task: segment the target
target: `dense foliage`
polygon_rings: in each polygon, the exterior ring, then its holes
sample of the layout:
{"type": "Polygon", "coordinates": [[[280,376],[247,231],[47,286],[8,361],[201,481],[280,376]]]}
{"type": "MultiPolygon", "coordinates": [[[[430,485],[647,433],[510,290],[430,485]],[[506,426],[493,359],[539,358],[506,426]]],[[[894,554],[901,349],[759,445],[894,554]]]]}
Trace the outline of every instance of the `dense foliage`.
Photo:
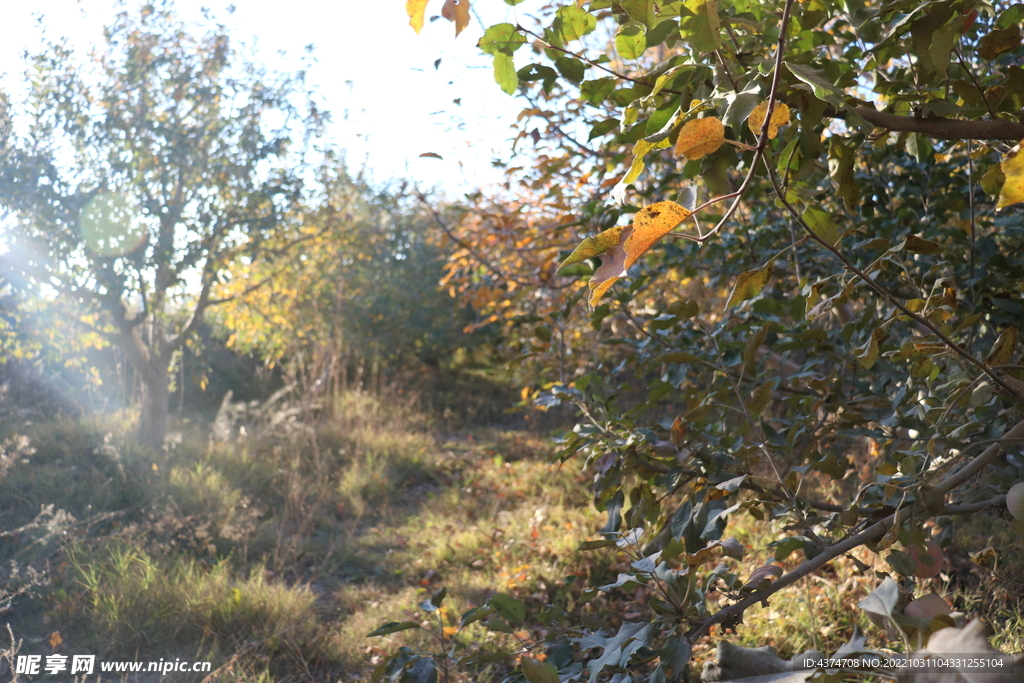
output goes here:
{"type": "MultiPolygon", "coordinates": [[[[928,557],[951,515],[982,513],[1000,516],[1020,534],[1024,529],[1005,509],[1005,491],[1024,476],[1021,366],[1016,364],[1021,314],[1022,158],[1024,83],[1023,6],[967,0],[814,2],[593,0],[551,3],[532,16],[488,27],[478,46],[492,57],[497,85],[524,100],[518,145],[534,145],[530,167],[509,169],[510,199],[477,200],[450,233],[455,247],[449,277],[477,307],[521,333],[517,351],[551,380],[534,393],[539,405],[573,404],[580,422],[560,437],[562,462],[578,461],[593,477],[594,504],[608,516],[601,536],[580,549],[617,545],[635,555],[631,570],[601,591],[643,588],[654,614],[648,622],[575,623],[558,596],[536,616],[544,625],[524,642],[517,675],[530,680],[678,680],[687,675],[690,648],[716,625],[735,626],[748,608],[862,544],[882,556],[895,576],[880,586],[875,614],[894,618],[903,633],[925,634],[953,623],[946,615],[911,620],[901,609],[938,568],[928,557]],[[729,520],[745,514],[784,530],[771,561],[741,560],[742,548],[728,536],[729,520]]],[[[464,618],[500,631],[524,622],[523,603],[500,594],[464,618]]],[[[399,652],[379,675],[428,681],[436,664],[447,674],[454,640],[432,661],[399,652]]],[[[411,24],[419,28],[427,2],[409,0],[411,24]]],[[[442,13],[462,28],[454,9],[469,3],[448,1],[442,13]]],[[[444,596],[420,606],[433,612],[444,596]]]]}

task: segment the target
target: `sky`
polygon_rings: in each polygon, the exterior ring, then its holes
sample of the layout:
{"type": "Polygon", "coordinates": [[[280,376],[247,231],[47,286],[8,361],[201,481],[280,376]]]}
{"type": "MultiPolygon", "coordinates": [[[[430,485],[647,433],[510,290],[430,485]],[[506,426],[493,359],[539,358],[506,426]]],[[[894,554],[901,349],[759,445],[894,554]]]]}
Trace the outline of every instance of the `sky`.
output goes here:
{"type": "MultiPolygon", "coordinates": [[[[307,45],[312,44],[315,61],[307,76],[334,117],[329,136],[345,151],[351,168],[367,168],[376,182],[399,178],[414,180],[422,189],[437,188],[453,195],[501,181],[501,172],[492,167],[492,158],[508,158],[512,124],[522,105],[501,91],[493,80],[489,58],[475,47],[485,25],[511,20],[536,1],[512,9],[501,0],[477,0],[472,7],[476,16],[456,40],[453,24],[439,17],[442,0],[432,0],[427,8],[427,21],[419,36],[409,27],[404,0],[235,0],[234,13],[227,13],[227,0],[177,0],[175,5],[182,19],[200,21],[203,6],[228,27],[235,39],[255,47],[257,58],[269,68],[288,71],[302,67],[307,45]],[[427,152],[439,153],[443,160],[418,156],[427,152]]],[[[115,12],[113,0],[23,0],[5,3],[0,28],[0,73],[5,89],[21,78],[23,52],[39,49],[42,25],[50,38],[65,37],[85,56],[91,46],[102,44],[102,28],[115,12]]]]}

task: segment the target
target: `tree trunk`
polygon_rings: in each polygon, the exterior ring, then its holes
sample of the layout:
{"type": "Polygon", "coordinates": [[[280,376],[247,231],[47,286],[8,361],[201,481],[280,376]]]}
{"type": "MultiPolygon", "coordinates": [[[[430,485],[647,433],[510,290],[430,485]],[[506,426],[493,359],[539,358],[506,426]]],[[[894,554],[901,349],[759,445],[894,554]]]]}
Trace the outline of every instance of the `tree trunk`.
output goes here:
{"type": "Polygon", "coordinates": [[[156,358],[149,363],[148,371],[143,375],[145,383],[145,398],[143,402],[140,426],[140,434],[146,442],[156,447],[163,447],[165,440],[169,415],[169,402],[170,398],[168,369],[170,365],[162,359],[156,358]]]}
{"type": "Polygon", "coordinates": [[[142,339],[138,329],[125,325],[117,338],[142,386],[143,391],[142,410],[139,427],[139,433],[143,440],[158,448],[163,446],[166,434],[169,414],[170,386],[169,370],[171,354],[153,356],[142,339]]]}

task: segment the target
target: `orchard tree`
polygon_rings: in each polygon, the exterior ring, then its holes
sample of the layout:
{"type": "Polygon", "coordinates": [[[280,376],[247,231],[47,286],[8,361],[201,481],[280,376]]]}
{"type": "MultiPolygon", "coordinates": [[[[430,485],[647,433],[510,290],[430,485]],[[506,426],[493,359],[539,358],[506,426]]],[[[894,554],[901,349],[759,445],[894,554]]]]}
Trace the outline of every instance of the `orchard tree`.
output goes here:
{"type": "MultiPolygon", "coordinates": [[[[1024,385],[1016,342],[1024,319],[1021,206],[1024,191],[1024,48],[1021,44],[1022,5],[979,1],[771,0],[583,0],[546,3],[529,17],[511,0],[514,21],[488,27],[478,46],[491,57],[498,87],[524,100],[516,153],[531,160],[510,173],[508,190],[536,199],[534,211],[469,212],[446,227],[455,248],[449,279],[510,325],[530,321],[520,350],[545,361],[548,381],[534,395],[542,406],[568,402],[578,409],[579,423],[560,437],[562,462],[578,459],[593,478],[595,504],[608,515],[605,529],[580,550],[614,546],[633,556],[630,568],[596,592],[645,591],[643,620],[572,620],[562,590],[530,618],[525,603],[501,593],[463,617],[462,626],[481,620],[494,632],[516,633],[517,675],[530,680],[685,680],[692,647],[714,628],[735,628],[750,608],[864,545],[888,576],[861,606],[871,616],[900,630],[911,645],[954,621],[913,601],[941,570],[950,520],[958,515],[993,514],[1015,534],[1024,534],[1018,482],[1024,478],[1024,385]],[[737,515],[751,515],[775,535],[769,558],[751,558],[727,531],[737,515]]],[[[753,671],[725,647],[706,681],[785,671],[783,663],[760,657],[753,671]]],[[[382,665],[380,675],[431,675],[431,667],[402,651],[382,665]]],[[[441,10],[460,30],[468,23],[469,2],[449,0],[441,10]]],[[[444,675],[458,647],[441,629],[437,664],[444,675]]],[[[427,1],[407,2],[413,28],[421,27],[427,1]]],[[[382,627],[376,634],[423,626],[406,621],[382,627]]],[[[964,629],[962,651],[985,645],[964,629]]],[[[825,669],[815,680],[840,680],[845,672],[825,669]]],[[[844,654],[864,649],[859,637],[844,645],[844,654]]],[[[444,593],[420,608],[435,612],[444,593]]]]}
{"type": "Polygon", "coordinates": [[[322,123],[322,115],[310,106],[301,73],[273,74],[237,53],[222,25],[204,29],[186,25],[172,13],[169,3],[143,4],[137,13],[120,12],[104,33],[105,45],[93,59],[84,59],[57,42],[28,60],[23,99],[6,92],[0,100],[0,204],[8,215],[1,275],[8,284],[43,297],[57,296],[80,306],[80,322],[120,346],[146,389],[141,428],[147,440],[161,445],[168,422],[169,370],[175,355],[217,302],[211,293],[228,266],[243,254],[254,259],[264,241],[302,201],[303,153],[322,123]]]}

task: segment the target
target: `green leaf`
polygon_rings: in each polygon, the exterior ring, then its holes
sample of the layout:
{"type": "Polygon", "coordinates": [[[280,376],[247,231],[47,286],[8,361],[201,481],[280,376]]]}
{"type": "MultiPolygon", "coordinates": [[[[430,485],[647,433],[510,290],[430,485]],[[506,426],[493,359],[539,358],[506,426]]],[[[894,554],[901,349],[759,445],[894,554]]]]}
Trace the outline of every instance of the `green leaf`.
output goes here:
{"type": "Polygon", "coordinates": [[[607,134],[619,128],[619,120],[612,118],[597,123],[592,127],[588,138],[588,142],[607,134]]]}
{"type": "Polygon", "coordinates": [[[615,38],[616,48],[620,56],[624,59],[634,60],[640,57],[646,49],[646,44],[645,29],[643,25],[637,22],[630,22],[620,27],[615,38]]]}
{"type": "Polygon", "coordinates": [[[894,550],[886,557],[886,561],[895,571],[904,576],[913,576],[916,569],[916,562],[910,555],[901,551],[894,550]]]}
{"type": "Polygon", "coordinates": [[[374,637],[387,635],[401,631],[419,628],[421,628],[418,623],[410,621],[404,622],[388,622],[365,636],[368,637],[374,637]]]}
{"type": "Polygon", "coordinates": [[[559,678],[557,670],[550,663],[538,661],[523,655],[520,659],[523,674],[530,683],[559,683],[559,678]]]}
{"type": "Polygon", "coordinates": [[[943,250],[942,246],[936,242],[913,235],[909,235],[904,242],[904,248],[908,251],[928,255],[935,255],[941,253],[943,250]]]}
{"type": "Polygon", "coordinates": [[[731,307],[741,302],[755,297],[760,294],[770,277],[774,265],[770,263],[762,268],[745,272],[740,274],[727,302],[726,307],[731,307]]]}
{"type": "Polygon", "coordinates": [[[851,212],[855,211],[859,203],[861,194],[860,189],[856,181],[854,171],[855,155],[853,151],[847,147],[839,136],[831,136],[828,153],[830,176],[837,186],[837,194],[843,199],[846,209],[851,212]]]}
{"type": "Polygon", "coordinates": [[[831,214],[827,211],[817,206],[810,205],[806,208],[802,214],[803,219],[814,234],[830,245],[834,246],[841,240],[841,235],[831,214]]]}
{"type": "Polygon", "coordinates": [[[638,22],[648,29],[652,28],[657,23],[657,6],[654,0],[622,0],[621,6],[632,21],[638,22]]]}
{"type": "Polygon", "coordinates": [[[555,67],[562,76],[574,84],[580,84],[583,80],[587,66],[581,60],[565,56],[556,58],[554,62],[555,67]]]}
{"type": "Polygon", "coordinates": [[[493,617],[482,623],[490,630],[505,633],[514,633],[514,629],[499,617],[493,617]]]}
{"type": "Polygon", "coordinates": [[[809,66],[787,62],[786,66],[795,77],[809,86],[816,98],[831,104],[838,109],[843,107],[845,94],[828,80],[823,73],[809,66]]]}
{"type": "Polygon", "coordinates": [[[432,657],[421,656],[414,661],[412,665],[406,668],[398,680],[398,683],[436,683],[437,679],[437,674],[436,665],[432,657]]]}
{"type": "Polygon", "coordinates": [[[495,81],[501,88],[503,92],[510,95],[514,94],[518,86],[519,81],[512,57],[503,53],[498,53],[494,55],[493,69],[495,81]]]}
{"type": "Polygon", "coordinates": [[[430,600],[431,604],[436,607],[440,607],[447,594],[447,590],[446,587],[442,587],[434,593],[430,600]]]}
{"type": "Polygon", "coordinates": [[[472,608],[463,613],[460,623],[461,628],[479,621],[490,614],[490,608],[485,606],[481,606],[472,608]]]}
{"type": "Polygon", "coordinates": [[[556,13],[555,28],[562,40],[567,42],[581,38],[596,29],[596,17],[575,5],[571,4],[560,8],[556,13]]]}
{"type": "Polygon", "coordinates": [[[489,604],[496,609],[501,617],[511,622],[521,623],[525,620],[526,612],[525,605],[520,601],[504,593],[498,593],[490,598],[489,604]]]}
{"type": "Polygon", "coordinates": [[[618,244],[626,226],[616,226],[596,235],[584,239],[577,247],[559,266],[556,273],[560,272],[566,267],[600,255],[618,244]]]}
{"type": "Polygon", "coordinates": [[[721,30],[721,23],[718,13],[716,0],[687,0],[683,6],[690,12],[690,16],[684,16],[680,22],[680,34],[693,48],[701,52],[714,52],[722,47],[721,30]]]}
{"type": "Polygon", "coordinates": [[[596,540],[586,541],[580,544],[576,551],[586,551],[613,546],[617,544],[614,539],[600,539],[596,540]]]}
{"type": "Polygon", "coordinates": [[[511,23],[501,23],[489,27],[485,32],[478,43],[478,47],[484,52],[492,55],[503,54],[511,56],[516,50],[526,42],[525,38],[511,23]]]}

